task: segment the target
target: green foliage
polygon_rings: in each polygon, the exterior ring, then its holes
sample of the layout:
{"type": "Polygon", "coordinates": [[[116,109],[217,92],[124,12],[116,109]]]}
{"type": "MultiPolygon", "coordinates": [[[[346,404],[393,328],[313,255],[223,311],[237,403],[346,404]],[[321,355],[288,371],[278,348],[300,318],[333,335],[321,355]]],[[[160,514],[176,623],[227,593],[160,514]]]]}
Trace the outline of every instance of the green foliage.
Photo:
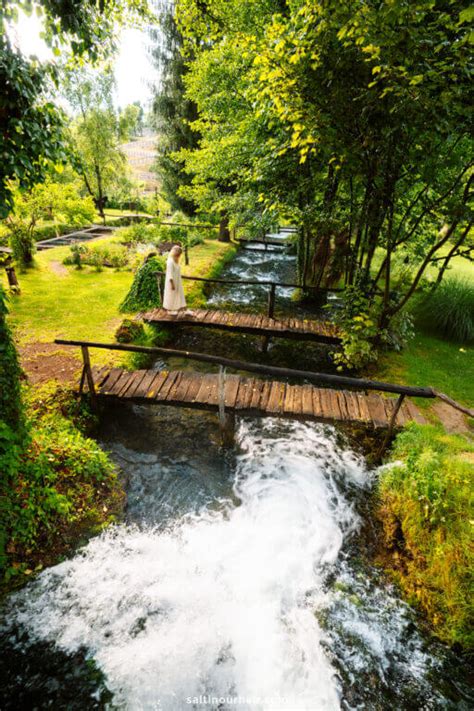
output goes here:
{"type": "Polygon", "coordinates": [[[6,425],[0,423],[0,467],[2,471],[1,490],[0,528],[4,546],[0,553],[0,566],[3,570],[5,582],[18,574],[31,572],[29,562],[41,554],[41,549],[53,544],[67,527],[87,521],[89,526],[102,523],[107,517],[102,509],[116,481],[113,465],[94,441],[86,438],[66,420],[51,416],[43,424],[37,424],[27,439],[22,440],[6,425]]]}
{"type": "Polygon", "coordinates": [[[133,312],[152,307],[158,306],[161,301],[156,273],[165,271],[166,267],[164,259],[154,256],[147,259],[143,265],[139,267],[135,275],[131,288],[120,307],[120,312],[133,312]]]}
{"type": "Polygon", "coordinates": [[[238,222],[243,204],[252,205],[254,214],[264,210],[281,215],[301,227],[298,243],[300,272],[306,282],[327,283],[341,277],[352,286],[361,274],[367,294],[383,293],[378,308],[378,322],[384,331],[416,292],[421,279],[431,268],[444,267],[469,244],[469,228],[472,223],[472,111],[468,110],[472,64],[470,14],[460,15],[459,4],[427,0],[411,3],[396,0],[388,3],[299,0],[295,2],[234,0],[177,0],[177,19],[189,61],[185,76],[186,98],[197,103],[198,117],[191,127],[202,135],[197,148],[185,148],[173,155],[176,162],[182,161],[192,180],[180,187],[180,195],[196,202],[202,210],[229,212],[231,219],[238,222]],[[411,264],[406,281],[399,281],[394,267],[397,260],[411,264]],[[320,229],[321,224],[342,226],[337,230],[320,229]],[[384,256],[382,264],[375,265],[380,251],[384,256]]]}
{"type": "Polygon", "coordinates": [[[132,245],[141,243],[144,244],[157,244],[163,239],[162,230],[159,225],[142,222],[138,222],[129,226],[121,228],[117,231],[117,237],[123,244],[132,245]]]}
{"type": "Polygon", "coordinates": [[[333,358],[338,370],[351,369],[357,370],[377,360],[378,356],[377,350],[374,346],[374,340],[378,332],[377,326],[371,314],[372,310],[369,300],[359,288],[349,286],[344,293],[342,308],[336,313],[336,320],[342,332],[342,342],[341,349],[333,353],[333,358]]]}
{"type": "Polygon", "coordinates": [[[76,3],[65,0],[45,0],[34,5],[30,0],[13,0],[9,2],[3,2],[0,14],[0,82],[2,89],[0,97],[0,153],[2,157],[0,165],[0,217],[5,217],[12,208],[12,194],[11,181],[16,179],[22,189],[42,181],[51,163],[65,163],[69,154],[64,134],[65,120],[63,112],[51,102],[51,98],[57,86],[57,67],[53,62],[41,64],[36,57],[27,58],[12,46],[7,30],[7,23],[17,20],[19,8],[29,13],[34,10],[42,15],[45,31],[44,36],[56,56],[64,52],[65,47],[70,48],[69,55],[88,56],[93,59],[104,56],[113,49],[119,23],[147,15],[147,4],[142,0],[114,0],[110,2],[96,2],[92,0],[76,3]]]}
{"type": "Polygon", "coordinates": [[[7,304],[7,296],[0,284],[0,423],[13,429],[20,429],[23,422],[20,380],[22,373],[12,335],[7,320],[8,309],[7,304]]]}
{"type": "Polygon", "coordinates": [[[411,424],[397,437],[391,455],[392,463],[381,471],[378,487],[378,514],[383,526],[385,542],[393,553],[392,570],[405,593],[424,610],[439,637],[449,643],[458,642],[467,649],[474,647],[472,593],[474,562],[471,544],[474,513],[472,509],[472,490],[474,471],[474,447],[464,437],[448,435],[436,427],[411,424]]]}
{"type": "Polygon", "coordinates": [[[195,102],[184,96],[184,78],[187,72],[187,66],[182,51],[183,39],[176,25],[174,14],[168,10],[161,16],[161,28],[160,43],[152,53],[161,75],[161,81],[154,98],[153,109],[153,119],[160,136],[156,166],[156,171],[160,179],[163,194],[173,209],[178,209],[188,216],[195,213],[195,203],[180,194],[179,188],[184,184],[188,184],[192,181],[183,169],[183,161],[176,158],[175,153],[181,149],[192,149],[198,145],[199,133],[191,126],[198,116],[195,102]]]}
{"type": "Polygon", "coordinates": [[[115,334],[116,341],[120,343],[130,343],[136,341],[144,337],[144,327],[143,323],[129,319],[124,319],[118,328],[115,334]]]}
{"type": "Polygon", "coordinates": [[[466,280],[451,278],[444,281],[433,291],[426,296],[418,307],[417,312],[426,328],[443,337],[459,343],[467,343],[474,340],[474,282],[466,280]]]}
{"type": "Polygon", "coordinates": [[[74,265],[78,268],[82,268],[82,265],[87,265],[95,267],[97,271],[101,271],[105,267],[120,269],[128,266],[129,262],[129,256],[126,248],[120,245],[115,244],[101,245],[88,245],[80,244],[71,246],[71,256],[66,257],[62,262],[67,265],[74,265]]]}

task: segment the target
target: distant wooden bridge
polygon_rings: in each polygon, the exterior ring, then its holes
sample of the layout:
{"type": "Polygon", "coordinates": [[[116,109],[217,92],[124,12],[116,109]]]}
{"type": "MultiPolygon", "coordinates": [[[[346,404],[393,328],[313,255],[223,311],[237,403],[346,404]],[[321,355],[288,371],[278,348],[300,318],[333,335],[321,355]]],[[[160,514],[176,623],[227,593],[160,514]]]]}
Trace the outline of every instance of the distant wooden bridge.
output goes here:
{"type": "Polygon", "coordinates": [[[410,421],[422,423],[426,422],[418,409],[407,397],[432,398],[439,397],[472,417],[473,412],[459,405],[446,396],[430,388],[414,387],[335,375],[290,369],[240,361],[212,355],[164,348],[55,339],[58,345],[76,346],[81,347],[84,365],[79,389],[81,393],[87,388],[93,405],[100,400],[107,400],[155,404],[198,409],[218,412],[224,441],[231,442],[233,434],[235,415],[268,416],[333,423],[357,423],[371,428],[387,430],[384,445],[388,442],[395,425],[401,426],[410,421]],[[174,357],[212,364],[219,366],[219,374],[178,370],[154,369],[131,371],[121,368],[96,368],[91,366],[89,348],[145,353],[151,356],[174,357]],[[225,368],[272,377],[268,379],[226,374],[225,368]],[[380,391],[398,395],[397,399],[380,396],[380,391]],[[304,384],[295,384],[286,381],[304,379],[304,384]]]}
{"type": "Polygon", "coordinates": [[[197,309],[190,312],[179,312],[174,315],[162,308],[158,308],[138,314],[136,319],[141,319],[148,323],[172,326],[191,326],[224,330],[236,333],[244,333],[258,336],[317,341],[321,343],[337,345],[341,342],[341,336],[337,327],[329,321],[306,320],[290,318],[274,318],[264,315],[241,313],[236,313],[220,310],[197,309]]]}

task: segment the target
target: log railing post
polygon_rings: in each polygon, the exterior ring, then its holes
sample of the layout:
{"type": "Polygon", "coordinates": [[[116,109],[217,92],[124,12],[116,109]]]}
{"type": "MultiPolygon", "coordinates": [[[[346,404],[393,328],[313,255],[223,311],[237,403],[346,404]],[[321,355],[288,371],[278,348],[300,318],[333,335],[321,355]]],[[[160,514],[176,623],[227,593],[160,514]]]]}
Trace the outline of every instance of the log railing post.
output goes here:
{"type": "Polygon", "coordinates": [[[94,408],[96,405],[96,394],[94,382],[93,375],[91,367],[89,354],[89,350],[87,346],[81,346],[81,350],[83,359],[84,367],[84,371],[87,382],[92,405],[94,408]]]}
{"type": "Polygon", "coordinates": [[[380,450],[378,454],[378,458],[381,459],[386,450],[392,436],[395,423],[398,414],[405,398],[405,394],[400,394],[394,406],[388,426],[388,428],[382,443],[380,450]]]}
{"type": "Polygon", "coordinates": [[[185,266],[189,265],[189,252],[188,243],[186,242],[184,246],[185,266]]]}
{"type": "Polygon", "coordinates": [[[276,283],[272,282],[270,286],[270,288],[268,296],[268,317],[272,319],[274,318],[275,303],[276,283]]]}
{"type": "Polygon", "coordinates": [[[163,305],[164,295],[164,290],[165,286],[164,283],[165,275],[162,271],[157,273],[158,287],[160,295],[161,305],[163,305]]]}

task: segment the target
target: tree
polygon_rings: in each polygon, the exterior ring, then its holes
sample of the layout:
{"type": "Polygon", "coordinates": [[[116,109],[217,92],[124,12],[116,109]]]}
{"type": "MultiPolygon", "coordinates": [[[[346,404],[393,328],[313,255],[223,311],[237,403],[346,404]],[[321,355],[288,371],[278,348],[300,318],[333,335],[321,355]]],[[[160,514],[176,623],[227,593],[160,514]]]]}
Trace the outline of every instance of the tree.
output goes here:
{"type": "MultiPolygon", "coordinates": [[[[51,102],[52,88],[56,85],[59,77],[54,63],[40,63],[36,60],[27,59],[13,47],[6,30],[7,22],[15,20],[19,9],[29,12],[33,12],[33,2],[29,0],[2,2],[0,14],[0,83],[2,90],[0,97],[0,151],[2,158],[0,165],[0,217],[5,217],[12,206],[12,179],[17,180],[20,188],[31,186],[42,179],[50,163],[65,161],[67,157],[63,130],[64,126],[64,114],[51,102]]],[[[45,36],[57,56],[63,52],[61,42],[69,46],[69,54],[86,57],[93,60],[110,52],[114,45],[117,22],[136,21],[147,13],[145,0],[111,0],[107,2],[88,0],[79,3],[51,0],[42,0],[35,8],[39,7],[45,24],[45,36]]]]}
{"type": "Polygon", "coordinates": [[[226,199],[218,184],[225,170],[234,192],[229,204],[236,206],[244,195],[257,193],[261,205],[291,218],[299,224],[298,258],[302,283],[325,286],[337,279],[360,287],[369,297],[381,329],[386,329],[415,293],[430,266],[442,265],[469,245],[472,222],[470,203],[472,195],[471,83],[472,59],[469,43],[471,14],[466,3],[452,3],[441,0],[341,3],[336,0],[252,3],[247,0],[210,0],[204,4],[195,0],[178,0],[177,9],[179,26],[189,48],[190,63],[186,81],[188,96],[197,103],[200,118],[196,123],[202,136],[197,150],[180,152],[194,181],[180,190],[188,196],[221,204],[226,199]],[[396,267],[400,259],[410,264],[409,275],[396,267]]]}
{"type": "Polygon", "coordinates": [[[40,220],[53,221],[56,227],[56,234],[59,235],[58,223],[63,222],[78,225],[90,224],[95,216],[95,208],[91,198],[78,195],[75,183],[62,183],[56,182],[51,174],[43,183],[39,183],[29,190],[15,190],[13,208],[4,222],[10,233],[10,243],[13,250],[15,260],[25,267],[32,263],[35,243],[35,231],[40,220]]]}
{"type": "Polygon", "coordinates": [[[126,159],[119,147],[120,132],[118,119],[113,108],[112,93],[114,82],[113,74],[108,70],[100,72],[87,69],[76,69],[65,74],[65,94],[75,113],[76,118],[72,126],[72,137],[78,159],[78,169],[83,178],[87,191],[91,196],[100,215],[105,219],[104,210],[108,195],[126,180],[128,176],[126,159]]]}
{"type": "Polygon", "coordinates": [[[198,134],[191,124],[197,119],[197,111],[195,102],[185,97],[184,83],[187,67],[182,52],[183,39],[178,29],[172,12],[168,10],[161,14],[161,34],[155,35],[156,47],[152,55],[161,74],[161,79],[155,94],[153,105],[153,120],[159,135],[157,150],[156,171],[161,181],[163,194],[174,210],[178,210],[187,215],[194,215],[196,208],[194,201],[185,197],[179,193],[178,188],[182,185],[190,182],[190,178],[183,169],[183,163],[175,154],[181,149],[192,149],[197,146],[198,134]]]}
{"type": "Polygon", "coordinates": [[[118,122],[119,140],[123,142],[127,142],[141,133],[143,126],[143,110],[139,101],[126,106],[123,110],[119,110],[118,122]]]}

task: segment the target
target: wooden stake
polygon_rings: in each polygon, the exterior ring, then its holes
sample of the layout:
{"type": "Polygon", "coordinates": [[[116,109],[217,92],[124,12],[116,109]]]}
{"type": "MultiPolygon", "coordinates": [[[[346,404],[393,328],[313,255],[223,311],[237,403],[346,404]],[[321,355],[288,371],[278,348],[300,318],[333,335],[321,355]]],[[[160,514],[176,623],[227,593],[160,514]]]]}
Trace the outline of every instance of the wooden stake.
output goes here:
{"type": "Polygon", "coordinates": [[[87,346],[81,346],[82,355],[84,364],[84,369],[87,381],[92,407],[95,408],[97,403],[96,398],[96,394],[92,371],[90,362],[89,351],[87,346]]]}

